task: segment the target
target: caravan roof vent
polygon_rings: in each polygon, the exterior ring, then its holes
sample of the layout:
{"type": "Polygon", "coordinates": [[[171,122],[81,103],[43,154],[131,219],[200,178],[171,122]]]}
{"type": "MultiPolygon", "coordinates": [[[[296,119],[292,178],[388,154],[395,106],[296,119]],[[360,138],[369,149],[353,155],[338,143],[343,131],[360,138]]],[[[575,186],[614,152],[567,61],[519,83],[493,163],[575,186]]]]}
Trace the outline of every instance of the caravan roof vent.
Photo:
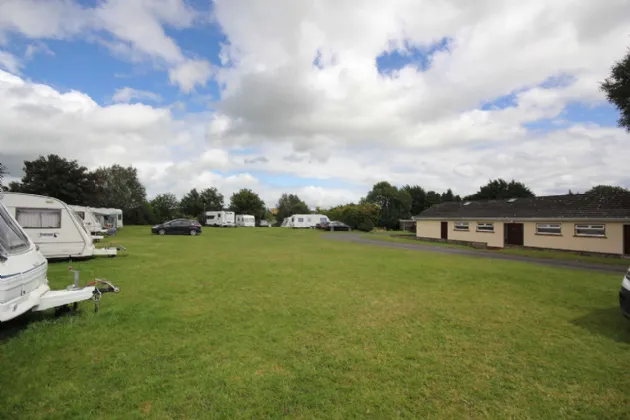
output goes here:
{"type": "Polygon", "coordinates": [[[517,201],[517,198],[512,198],[508,200],[509,203],[513,203],[513,202],[517,201]]]}

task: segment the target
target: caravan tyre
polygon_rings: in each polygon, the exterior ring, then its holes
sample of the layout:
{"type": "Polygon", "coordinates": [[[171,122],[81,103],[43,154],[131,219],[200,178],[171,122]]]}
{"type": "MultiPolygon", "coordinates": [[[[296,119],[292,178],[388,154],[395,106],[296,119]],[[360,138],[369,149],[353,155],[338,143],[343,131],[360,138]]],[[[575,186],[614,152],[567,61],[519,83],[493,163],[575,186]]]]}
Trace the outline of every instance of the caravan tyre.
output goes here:
{"type": "Polygon", "coordinates": [[[160,229],[158,233],[161,235],[165,235],[165,233],[166,233],[164,229],[160,229]]]}
{"type": "Polygon", "coordinates": [[[191,230],[190,233],[191,236],[195,236],[197,233],[197,231],[195,230],[191,230]]]}

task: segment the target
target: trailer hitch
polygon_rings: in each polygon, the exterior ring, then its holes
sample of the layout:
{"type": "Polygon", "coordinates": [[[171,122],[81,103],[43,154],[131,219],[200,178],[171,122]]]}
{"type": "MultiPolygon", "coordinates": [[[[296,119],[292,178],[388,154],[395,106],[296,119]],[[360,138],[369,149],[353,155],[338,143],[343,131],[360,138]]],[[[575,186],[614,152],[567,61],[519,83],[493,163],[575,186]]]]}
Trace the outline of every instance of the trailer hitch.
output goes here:
{"type": "MultiPolygon", "coordinates": [[[[97,313],[99,308],[98,307],[101,298],[104,293],[120,293],[120,288],[116,286],[111,282],[105,279],[95,278],[95,280],[87,284],[86,287],[94,286],[93,299],[95,306],[94,312],[97,313]],[[104,287],[99,287],[99,285],[104,285],[104,287]]],[[[73,272],[74,276],[74,284],[67,287],[69,290],[82,288],[79,285],[79,270],[73,270],[72,267],[69,267],[69,271],[73,272]]]]}

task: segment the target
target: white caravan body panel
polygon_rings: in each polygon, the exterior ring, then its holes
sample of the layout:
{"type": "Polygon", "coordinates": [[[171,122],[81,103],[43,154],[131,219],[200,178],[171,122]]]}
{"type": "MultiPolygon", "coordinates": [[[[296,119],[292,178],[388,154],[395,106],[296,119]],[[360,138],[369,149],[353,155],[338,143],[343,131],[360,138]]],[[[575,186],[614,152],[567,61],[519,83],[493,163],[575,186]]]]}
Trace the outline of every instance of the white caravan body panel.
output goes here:
{"type": "Polygon", "coordinates": [[[11,215],[7,208],[2,204],[4,200],[0,200],[0,322],[7,321],[24,313],[38,304],[42,295],[49,291],[47,276],[47,269],[48,263],[45,257],[37,251],[36,246],[11,215]]]}
{"type": "Polygon", "coordinates": [[[95,247],[91,236],[76,213],[65,203],[55,198],[38,195],[6,192],[2,201],[12,217],[16,220],[30,238],[32,242],[39,246],[39,251],[47,258],[89,257],[93,255],[95,247]]]}
{"type": "Polygon", "coordinates": [[[255,217],[252,215],[236,215],[236,226],[243,227],[255,227],[255,217]]]}
{"type": "Polygon", "coordinates": [[[91,208],[83,206],[70,205],[69,207],[76,212],[78,216],[82,219],[84,225],[89,232],[93,235],[97,235],[102,234],[107,232],[102,226],[94,213],[91,208]]]}
{"type": "Polygon", "coordinates": [[[290,217],[289,225],[293,228],[313,228],[319,223],[331,222],[327,216],[320,214],[295,214],[290,217]]]}
{"type": "Polygon", "coordinates": [[[231,227],[235,227],[235,213],[230,211],[210,211],[206,213],[206,225],[208,226],[231,227]]]}

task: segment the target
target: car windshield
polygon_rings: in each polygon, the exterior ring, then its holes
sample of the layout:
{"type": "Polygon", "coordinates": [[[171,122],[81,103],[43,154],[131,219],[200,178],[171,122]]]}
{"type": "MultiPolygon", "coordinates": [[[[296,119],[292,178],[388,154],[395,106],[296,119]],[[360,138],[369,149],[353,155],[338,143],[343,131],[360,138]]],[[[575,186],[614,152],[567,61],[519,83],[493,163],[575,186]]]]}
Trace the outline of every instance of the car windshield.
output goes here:
{"type": "Polygon", "coordinates": [[[13,220],[4,206],[0,203],[0,255],[3,255],[5,258],[9,255],[21,252],[29,248],[29,243],[28,239],[16,222],[13,220]]]}

